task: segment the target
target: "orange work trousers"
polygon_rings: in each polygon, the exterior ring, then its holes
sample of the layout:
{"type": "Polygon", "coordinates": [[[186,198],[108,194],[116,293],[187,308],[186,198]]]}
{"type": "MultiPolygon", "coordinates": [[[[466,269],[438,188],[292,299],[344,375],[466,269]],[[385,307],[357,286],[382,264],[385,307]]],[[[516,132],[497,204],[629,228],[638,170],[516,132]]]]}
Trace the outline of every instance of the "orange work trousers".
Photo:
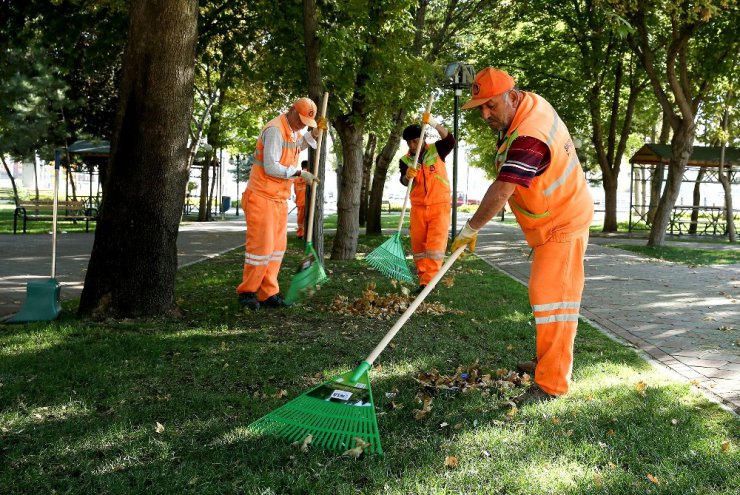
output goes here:
{"type": "Polygon", "coordinates": [[[588,241],[589,231],[585,230],[579,233],[568,235],[566,239],[558,239],[557,235],[551,240],[540,246],[535,247],[529,284],[529,294],[536,325],[536,346],[537,364],[535,372],[535,381],[543,391],[552,395],[562,395],[568,392],[572,371],[574,342],[577,330],[580,305],[585,280],[584,269],[584,257],[588,241]]]}
{"type": "Polygon", "coordinates": [[[411,247],[420,285],[427,285],[442,266],[447,245],[451,206],[449,202],[427,205],[412,205],[410,216],[410,229],[411,247]]]}
{"type": "Polygon", "coordinates": [[[306,208],[305,209],[305,204],[296,204],[297,212],[297,236],[301,238],[305,235],[304,229],[306,208]]]}
{"type": "Polygon", "coordinates": [[[262,301],[279,292],[278,275],[287,244],[287,202],[283,200],[272,200],[248,190],[242,195],[242,208],[245,214],[247,228],[243,276],[242,282],[236,289],[237,293],[248,292],[256,293],[257,301],[262,301]]]}

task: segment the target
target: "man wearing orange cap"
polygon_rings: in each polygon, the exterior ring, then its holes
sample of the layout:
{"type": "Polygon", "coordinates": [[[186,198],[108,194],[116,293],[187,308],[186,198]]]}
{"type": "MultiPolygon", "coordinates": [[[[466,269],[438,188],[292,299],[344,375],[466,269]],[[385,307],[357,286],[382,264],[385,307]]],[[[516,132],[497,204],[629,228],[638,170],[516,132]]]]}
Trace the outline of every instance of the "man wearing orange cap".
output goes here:
{"type": "Polygon", "coordinates": [[[287,244],[287,200],[290,194],[293,177],[301,177],[306,183],[311,184],[319,181],[314,175],[297,167],[300,152],[310,146],[315,148],[319,130],[327,129],[325,119],[314,120],[317,110],[315,103],[307,97],[296,100],[289,110],[266,124],[257,140],[250,179],[242,196],[242,204],[247,226],[243,279],[237,289],[239,304],[253,310],[261,308],[279,308],[287,305],[279,293],[278,274],[287,244]],[[310,133],[299,134],[307,126],[314,128],[310,133]]]}
{"type": "Polygon", "coordinates": [[[409,195],[411,203],[410,220],[410,229],[411,247],[419,281],[419,286],[416,292],[420,293],[441,268],[448,239],[448,231],[450,222],[451,196],[449,181],[444,160],[454,147],[455,139],[446,128],[432,119],[429,113],[425,112],[422,122],[435,128],[442,138],[433,144],[420,143],[421,127],[417,124],[406,127],[401,135],[408,145],[408,153],[399,162],[402,184],[407,186],[413,178],[412,188],[409,195]],[[412,164],[418,146],[422,146],[417,164],[412,164]]]}
{"type": "Polygon", "coordinates": [[[566,126],[549,103],[539,95],[518,90],[512,77],[503,71],[487,67],[477,73],[472,88],[472,98],[462,109],[479,108],[482,117],[499,137],[495,165],[497,177],[486,193],[477,211],[461,230],[451,246],[453,251],[463,245],[474,251],[478,232],[508,201],[534,254],[529,283],[529,294],[536,325],[536,360],[529,365],[534,368],[535,382],[520,399],[519,403],[544,400],[568,393],[573,361],[573,349],[584,282],[583,261],[593,214],[593,201],[573,143],[566,126]]]}

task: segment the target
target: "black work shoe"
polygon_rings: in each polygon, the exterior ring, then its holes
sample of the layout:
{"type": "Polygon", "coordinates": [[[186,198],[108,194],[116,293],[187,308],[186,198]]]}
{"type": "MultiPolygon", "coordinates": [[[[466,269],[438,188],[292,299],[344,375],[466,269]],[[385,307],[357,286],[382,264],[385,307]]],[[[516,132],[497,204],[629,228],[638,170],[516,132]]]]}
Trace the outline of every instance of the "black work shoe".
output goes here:
{"type": "Polygon", "coordinates": [[[238,299],[241,306],[250,309],[254,311],[260,308],[260,304],[256,298],[256,294],[252,292],[242,292],[238,294],[238,299]]]}
{"type": "Polygon", "coordinates": [[[261,307],[266,308],[280,308],[290,306],[283,299],[280,294],[276,294],[271,296],[265,300],[259,303],[261,307]]]}
{"type": "Polygon", "coordinates": [[[557,398],[558,396],[548,394],[536,384],[532,384],[522,395],[513,399],[515,404],[520,407],[524,405],[545,402],[557,398]]]}
{"type": "Polygon", "coordinates": [[[526,373],[530,375],[534,375],[537,363],[537,358],[533,358],[532,360],[519,362],[517,364],[517,369],[522,372],[526,373]]]}
{"type": "Polygon", "coordinates": [[[425,283],[424,285],[419,285],[416,290],[415,288],[414,294],[419,295],[426,287],[425,283]]]}

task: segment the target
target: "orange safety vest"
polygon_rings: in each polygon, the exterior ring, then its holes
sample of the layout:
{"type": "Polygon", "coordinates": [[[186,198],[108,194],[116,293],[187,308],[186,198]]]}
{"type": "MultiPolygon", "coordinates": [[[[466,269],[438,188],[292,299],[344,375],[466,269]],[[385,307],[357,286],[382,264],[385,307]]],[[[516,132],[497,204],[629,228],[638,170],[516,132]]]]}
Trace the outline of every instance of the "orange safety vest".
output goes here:
{"type": "MultiPolygon", "coordinates": [[[[445,162],[439,157],[435,144],[427,145],[425,153],[413,182],[410,194],[411,204],[421,206],[445,203],[450,203],[451,199],[451,192],[445,162]]],[[[409,167],[413,167],[413,157],[408,153],[400,159],[409,167]]]]}
{"type": "Polygon", "coordinates": [[[266,124],[259,136],[254,154],[253,166],[247,188],[257,194],[271,199],[286,200],[290,197],[291,180],[270,176],[265,172],[263,164],[264,156],[264,146],[262,138],[265,131],[272,126],[280,129],[283,140],[283,148],[279,163],[287,167],[297,166],[302,144],[301,136],[294,134],[288,123],[286,114],[282,114],[266,124]]]}
{"type": "Polygon", "coordinates": [[[294,181],[293,185],[295,193],[295,204],[300,207],[305,206],[306,198],[306,181],[300,177],[297,177],[294,181]]]}
{"type": "Polygon", "coordinates": [[[500,136],[495,165],[496,171],[500,170],[505,161],[510,144],[518,137],[534,137],[547,144],[550,151],[550,164],[543,174],[535,177],[529,188],[517,186],[508,203],[521,227],[529,245],[533,247],[541,245],[555,237],[560,240],[567,240],[575,233],[589,228],[593,215],[593,201],[573,143],[567,127],[550,104],[543,98],[533,93],[523,92],[523,98],[505,136],[500,136]]]}

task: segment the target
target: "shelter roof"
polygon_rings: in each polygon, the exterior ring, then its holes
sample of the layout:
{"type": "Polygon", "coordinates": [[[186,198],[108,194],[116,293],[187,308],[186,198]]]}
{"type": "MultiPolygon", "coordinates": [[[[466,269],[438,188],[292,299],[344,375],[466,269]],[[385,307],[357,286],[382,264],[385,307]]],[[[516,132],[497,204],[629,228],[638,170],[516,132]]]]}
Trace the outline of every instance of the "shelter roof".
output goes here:
{"type": "Polygon", "coordinates": [[[110,154],[110,145],[109,141],[99,141],[79,140],[70,145],[68,149],[69,153],[78,154],[84,157],[108,157],[110,154]]]}
{"type": "MultiPolygon", "coordinates": [[[[672,154],[670,145],[653,144],[644,144],[630,159],[630,163],[656,165],[662,163],[669,163],[672,154]]],[[[687,165],[698,167],[719,167],[721,148],[717,147],[694,146],[692,154],[687,165]]],[[[735,165],[734,166],[740,165],[740,148],[725,148],[725,166],[735,165]]]]}

